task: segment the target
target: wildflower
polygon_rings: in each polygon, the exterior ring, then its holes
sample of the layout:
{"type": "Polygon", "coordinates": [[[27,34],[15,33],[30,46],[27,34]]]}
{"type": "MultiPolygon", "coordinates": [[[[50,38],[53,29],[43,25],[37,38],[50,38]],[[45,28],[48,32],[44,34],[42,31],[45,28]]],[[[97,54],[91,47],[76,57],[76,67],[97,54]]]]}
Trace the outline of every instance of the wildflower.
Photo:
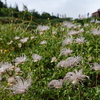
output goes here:
{"type": "Polygon", "coordinates": [[[36,37],[32,36],[30,38],[31,40],[35,38],[36,37]]]}
{"type": "Polygon", "coordinates": [[[57,67],[71,67],[78,66],[76,65],[80,62],[78,61],[81,61],[81,57],[77,57],[79,56],[75,57],[69,57],[65,60],[61,61],[57,64],[57,67]]]}
{"type": "Polygon", "coordinates": [[[85,42],[84,37],[79,37],[81,38],[77,38],[76,37],[75,42],[81,44],[85,42]]]}
{"type": "Polygon", "coordinates": [[[100,35],[100,30],[96,29],[92,29],[93,36],[94,35],[100,35]]]}
{"type": "Polygon", "coordinates": [[[44,32],[39,32],[39,35],[42,35],[43,33],[44,32]]]}
{"type": "Polygon", "coordinates": [[[81,61],[81,57],[76,56],[74,57],[69,57],[66,59],[66,63],[67,62],[69,66],[74,67],[72,66],[77,66],[77,64],[81,61]]]}
{"type": "Polygon", "coordinates": [[[81,27],[80,23],[78,26],[77,24],[77,28],[80,28],[81,27]]]}
{"type": "Polygon", "coordinates": [[[31,84],[31,78],[30,78],[26,80],[21,77],[16,77],[16,82],[17,80],[16,84],[15,84],[10,88],[9,89],[13,91],[14,94],[22,94],[26,92],[31,84]]]}
{"type": "Polygon", "coordinates": [[[60,31],[64,32],[63,31],[66,29],[61,27],[60,30],[60,31]]]}
{"type": "Polygon", "coordinates": [[[15,36],[14,39],[17,40],[21,37],[15,36]]]}
{"type": "Polygon", "coordinates": [[[7,79],[8,85],[11,85],[15,83],[15,78],[14,77],[10,77],[7,79]]]}
{"type": "Polygon", "coordinates": [[[34,60],[34,62],[40,61],[42,58],[42,56],[40,56],[37,54],[33,54],[32,57],[34,60]]]}
{"type": "Polygon", "coordinates": [[[100,70],[100,65],[98,63],[94,63],[94,66],[90,69],[96,70],[100,70]]]}
{"type": "Polygon", "coordinates": [[[22,72],[20,68],[19,67],[15,67],[14,70],[17,75],[18,73],[22,72]]]}
{"type": "Polygon", "coordinates": [[[27,36],[26,38],[24,38],[20,39],[20,42],[23,43],[27,42],[28,38],[27,36]]]}
{"type": "Polygon", "coordinates": [[[0,63],[0,73],[4,73],[10,69],[11,66],[12,68],[12,64],[7,62],[3,62],[5,63],[0,63]]]}
{"type": "Polygon", "coordinates": [[[56,57],[52,57],[51,59],[51,63],[54,62],[58,61],[57,60],[56,57]]]}
{"type": "Polygon", "coordinates": [[[46,18],[49,20],[50,20],[50,18],[46,18]]]}
{"type": "Polygon", "coordinates": [[[21,48],[22,44],[20,43],[18,43],[18,47],[21,48]]]}
{"type": "Polygon", "coordinates": [[[75,73],[73,72],[68,72],[63,79],[64,82],[70,82],[75,85],[79,83],[80,82],[84,81],[86,77],[87,78],[89,79],[89,76],[85,75],[82,74],[82,70],[81,68],[78,72],[75,68],[75,73]]]}
{"type": "Polygon", "coordinates": [[[64,21],[62,24],[62,26],[65,26],[69,28],[75,27],[73,26],[75,25],[70,22],[64,21]]]}
{"type": "Polygon", "coordinates": [[[41,44],[47,44],[47,42],[48,41],[44,40],[39,43],[41,44]]]}
{"type": "Polygon", "coordinates": [[[4,52],[10,51],[8,50],[4,50],[4,52]]]}
{"type": "Polygon", "coordinates": [[[68,44],[71,44],[73,40],[72,37],[70,38],[65,38],[67,39],[63,40],[62,45],[64,46],[68,44]]]}
{"type": "Polygon", "coordinates": [[[12,39],[11,41],[6,44],[9,45],[13,43],[12,39]]]}
{"type": "Polygon", "coordinates": [[[23,55],[19,57],[15,57],[17,58],[13,60],[15,63],[15,65],[17,65],[26,61],[27,59],[26,60],[26,55],[23,55]]]}
{"type": "Polygon", "coordinates": [[[70,31],[69,33],[66,33],[70,36],[74,35],[78,35],[79,31],[75,31],[74,30],[70,31]]]}
{"type": "Polygon", "coordinates": [[[84,29],[80,29],[79,32],[84,32],[84,29]]]}
{"type": "Polygon", "coordinates": [[[43,25],[38,25],[37,28],[39,31],[45,31],[51,28],[48,27],[50,26],[43,26],[45,25],[41,26],[43,25]]]}
{"type": "Polygon", "coordinates": [[[73,51],[69,49],[71,48],[65,49],[67,48],[63,48],[61,51],[60,56],[63,55],[68,56],[66,55],[70,55],[73,51]]]}
{"type": "Polygon", "coordinates": [[[52,33],[54,36],[57,32],[56,31],[52,31],[52,33]]]}
{"type": "Polygon", "coordinates": [[[89,26],[89,24],[84,24],[84,28],[85,27],[89,26]]]}
{"type": "Polygon", "coordinates": [[[68,67],[69,66],[66,61],[67,60],[64,60],[60,61],[57,65],[57,67],[68,67]]]}
{"type": "Polygon", "coordinates": [[[61,88],[63,83],[63,80],[61,79],[59,80],[53,80],[48,83],[48,87],[51,88],[61,88]]]}

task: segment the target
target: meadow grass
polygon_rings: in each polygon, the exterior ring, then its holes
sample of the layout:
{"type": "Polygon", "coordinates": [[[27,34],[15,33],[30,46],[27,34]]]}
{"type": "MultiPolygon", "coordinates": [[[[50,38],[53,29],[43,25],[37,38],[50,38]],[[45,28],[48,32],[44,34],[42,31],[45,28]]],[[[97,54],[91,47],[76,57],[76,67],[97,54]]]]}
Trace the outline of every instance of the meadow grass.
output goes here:
{"type": "MultiPolygon", "coordinates": [[[[11,23],[2,25],[1,23],[0,26],[0,77],[1,75],[0,84],[0,100],[99,100],[100,98],[100,80],[100,67],[100,35],[100,31],[99,33],[100,28],[99,24],[93,23],[86,23],[89,25],[85,26],[75,23],[73,24],[68,22],[60,23],[57,24],[53,26],[51,26],[50,21],[46,27],[46,25],[37,27],[37,29],[34,29],[28,30],[28,26],[26,27],[22,27],[22,24],[17,24],[11,23]],[[13,86],[17,84],[16,77],[22,77],[23,79],[23,83],[25,82],[24,81],[30,78],[32,82],[30,84],[28,88],[22,92],[15,91],[11,89],[13,86]],[[52,88],[47,85],[53,80],[62,80],[62,84],[59,84],[59,81],[55,81],[55,82],[51,84],[52,88]],[[9,77],[13,77],[16,81],[11,83],[8,81],[9,77]],[[67,76],[66,82],[63,81],[65,76],[65,75],[70,72],[71,72],[70,76],[67,76]],[[7,69],[3,69],[2,67],[8,66],[8,63],[12,65],[7,69]],[[77,71],[75,75],[75,70],[80,71],[78,70],[82,69],[82,73],[77,74],[77,71]],[[99,30],[94,33],[93,29],[99,30]],[[71,52],[67,50],[69,47],[72,52],[71,52]],[[14,69],[19,68],[18,71],[14,69]],[[64,61],[64,63],[63,63],[59,61],[64,61]],[[33,55],[36,54],[38,55],[33,55]],[[54,59],[52,58],[55,57],[54,59]],[[84,75],[86,76],[81,76],[84,75]],[[88,76],[89,78],[86,77],[88,76]]],[[[26,82],[26,86],[29,82],[29,79],[27,84],[26,82]]],[[[21,90],[20,88],[19,91],[21,90]]]]}

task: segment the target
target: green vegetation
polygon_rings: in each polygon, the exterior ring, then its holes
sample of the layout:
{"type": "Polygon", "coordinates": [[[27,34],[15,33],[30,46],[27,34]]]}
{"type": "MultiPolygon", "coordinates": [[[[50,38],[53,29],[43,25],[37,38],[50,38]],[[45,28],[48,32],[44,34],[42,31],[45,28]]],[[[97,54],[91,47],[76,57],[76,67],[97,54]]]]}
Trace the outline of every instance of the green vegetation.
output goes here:
{"type": "MultiPolygon", "coordinates": [[[[17,18],[13,16],[9,16],[1,17],[0,20],[4,20],[8,22],[1,21],[0,26],[0,100],[99,100],[100,98],[100,42],[100,27],[98,19],[94,22],[90,21],[93,20],[90,18],[82,20],[75,19],[74,21],[67,21],[71,18],[53,18],[55,19],[40,18],[34,19],[32,14],[31,17],[28,19],[24,16],[17,18]]],[[[23,11],[23,14],[31,14],[27,10],[27,8],[24,4],[25,11],[23,11]]],[[[3,9],[10,9],[0,3],[0,7],[3,6],[3,9]]]]}

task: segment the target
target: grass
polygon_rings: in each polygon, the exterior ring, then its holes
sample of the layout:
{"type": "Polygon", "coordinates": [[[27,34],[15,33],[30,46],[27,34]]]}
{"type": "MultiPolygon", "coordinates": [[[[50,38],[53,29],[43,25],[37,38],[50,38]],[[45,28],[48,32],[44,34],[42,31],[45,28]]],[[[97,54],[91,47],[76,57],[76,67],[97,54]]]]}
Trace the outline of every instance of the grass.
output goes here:
{"type": "Polygon", "coordinates": [[[28,27],[24,27],[23,28],[21,24],[18,25],[11,23],[3,25],[1,23],[0,28],[0,62],[8,62],[12,64],[12,65],[16,67],[14,61],[13,61],[16,57],[20,57],[22,54],[26,55],[27,59],[24,63],[18,64],[17,67],[21,68],[22,73],[17,74],[17,76],[20,76],[27,80],[27,76],[30,75],[32,79],[32,81],[31,85],[28,90],[24,93],[22,94],[18,94],[14,95],[12,90],[8,89],[5,89],[10,87],[7,81],[8,77],[12,77],[16,76],[14,70],[6,72],[7,73],[1,73],[2,79],[0,85],[1,85],[0,92],[0,98],[3,98],[3,100],[99,100],[100,98],[100,83],[99,81],[100,77],[99,70],[95,71],[91,70],[92,66],[93,68],[93,63],[98,62],[96,63],[100,64],[100,35],[94,36],[96,35],[93,35],[91,30],[95,28],[96,29],[100,29],[100,28],[99,24],[91,23],[86,23],[89,25],[85,27],[83,26],[78,27],[77,23],[76,26],[75,24],[76,28],[74,27],[68,28],[64,26],[62,26],[61,23],[56,24],[58,25],[51,26],[49,21],[49,25],[48,23],[50,29],[43,31],[43,34],[41,35],[38,29],[35,29],[27,30],[28,27]],[[63,86],[62,87],[57,89],[57,88],[52,89],[48,87],[48,83],[52,80],[57,79],[55,80],[63,79],[67,72],[72,72],[76,69],[77,70],[83,69],[83,74],[89,76],[89,79],[88,79],[82,83],[78,82],[80,83],[78,85],[74,85],[70,82],[63,84],[63,86]],[[69,57],[75,57],[73,56],[78,56],[82,57],[82,60],[77,64],[79,65],[71,67],[63,68],[64,67],[57,68],[57,64],[61,61],[66,59],[69,57]],[[82,28],[84,31],[72,36],[73,40],[72,44],[68,44],[63,46],[62,45],[63,40],[69,37],[67,33],[71,31],[71,30],[80,31],[82,28]],[[74,51],[69,55],[66,56],[64,55],[59,56],[60,53],[62,48],[69,48],[74,51]],[[40,61],[34,62],[33,57],[32,59],[32,54],[37,54],[43,58],[40,61]],[[74,42],[77,37],[83,37],[85,38],[85,42],[80,44],[74,42]],[[19,42],[22,39],[27,37],[29,39],[24,43],[19,42]],[[51,63],[51,61],[52,57],[56,57],[56,61],[51,63]],[[41,40],[42,42],[44,39],[48,43],[44,44],[40,44],[41,40]],[[16,40],[14,38],[17,36],[20,38],[16,40]],[[21,43],[21,48],[18,45],[20,43],[21,43]],[[55,34],[52,34],[53,31],[55,31],[55,34]],[[30,37],[34,37],[33,39],[30,37]]]}

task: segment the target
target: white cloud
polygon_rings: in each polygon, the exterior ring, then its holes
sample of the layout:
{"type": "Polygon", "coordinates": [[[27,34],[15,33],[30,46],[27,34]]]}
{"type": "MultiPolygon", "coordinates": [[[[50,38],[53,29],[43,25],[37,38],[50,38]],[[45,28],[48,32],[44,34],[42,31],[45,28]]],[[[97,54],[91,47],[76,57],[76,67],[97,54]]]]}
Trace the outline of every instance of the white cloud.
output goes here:
{"type": "Polygon", "coordinates": [[[99,9],[100,0],[7,0],[7,1],[10,6],[10,3],[13,7],[15,4],[16,3],[17,3],[21,11],[23,8],[23,4],[25,4],[28,8],[30,10],[34,9],[40,13],[45,12],[47,12],[51,14],[53,12],[55,14],[59,13],[60,14],[66,14],[68,18],[69,17],[74,17],[74,18],[78,17],[79,14],[83,15],[88,13],[89,12],[90,14],[98,9],[99,9]]]}

